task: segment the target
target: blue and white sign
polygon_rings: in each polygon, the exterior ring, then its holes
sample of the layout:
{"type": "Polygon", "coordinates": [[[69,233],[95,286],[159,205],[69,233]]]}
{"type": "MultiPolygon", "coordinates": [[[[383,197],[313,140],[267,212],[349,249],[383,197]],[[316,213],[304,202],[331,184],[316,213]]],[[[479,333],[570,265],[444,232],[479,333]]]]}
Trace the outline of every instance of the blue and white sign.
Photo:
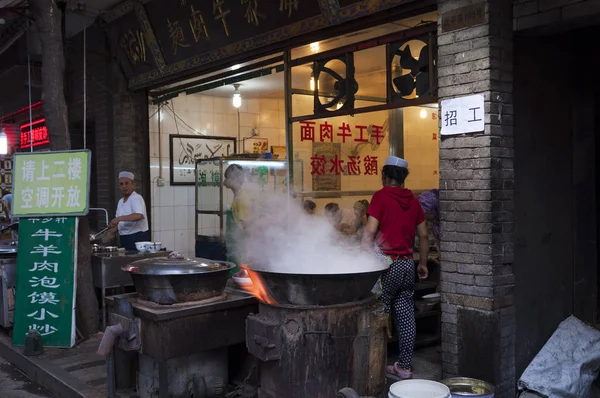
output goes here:
{"type": "Polygon", "coordinates": [[[441,125],[441,135],[452,135],[468,133],[484,132],[484,94],[477,94],[468,96],[444,100],[441,101],[441,111],[440,115],[441,125]]]}

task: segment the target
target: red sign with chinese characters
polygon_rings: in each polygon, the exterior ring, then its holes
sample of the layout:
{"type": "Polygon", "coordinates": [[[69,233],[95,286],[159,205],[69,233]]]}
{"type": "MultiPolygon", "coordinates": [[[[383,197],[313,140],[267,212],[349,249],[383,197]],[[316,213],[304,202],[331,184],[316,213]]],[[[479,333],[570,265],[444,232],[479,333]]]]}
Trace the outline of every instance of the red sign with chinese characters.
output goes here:
{"type": "MultiPolygon", "coordinates": [[[[301,141],[308,141],[318,143],[332,143],[335,137],[339,137],[344,145],[346,142],[365,143],[380,145],[385,137],[383,126],[375,125],[351,125],[344,122],[339,126],[335,127],[327,122],[318,124],[311,121],[304,121],[300,123],[300,137],[301,141]]],[[[322,154],[315,152],[311,158],[311,175],[315,176],[332,175],[378,175],[379,168],[377,156],[351,156],[341,157],[337,155],[328,158],[322,154]]]]}
{"type": "Polygon", "coordinates": [[[311,158],[311,175],[325,175],[329,174],[334,175],[340,175],[344,174],[351,175],[378,175],[378,157],[366,155],[362,158],[359,156],[348,156],[346,160],[336,155],[332,158],[328,159],[323,155],[314,154],[311,158]]]}
{"type": "Polygon", "coordinates": [[[20,126],[20,149],[28,148],[42,145],[49,144],[49,137],[47,128],[45,124],[45,119],[39,119],[30,123],[24,124],[20,126]]]}
{"type": "Polygon", "coordinates": [[[333,142],[335,136],[341,138],[343,144],[350,142],[364,143],[371,142],[380,145],[385,137],[383,126],[375,125],[368,126],[364,125],[356,125],[352,126],[344,122],[341,126],[335,127],[327,122],[321,123],[317,126],[316,122],[308,121],[304,121],[300,123],[300,137],[301,141],[319,142],[333,142]]]}

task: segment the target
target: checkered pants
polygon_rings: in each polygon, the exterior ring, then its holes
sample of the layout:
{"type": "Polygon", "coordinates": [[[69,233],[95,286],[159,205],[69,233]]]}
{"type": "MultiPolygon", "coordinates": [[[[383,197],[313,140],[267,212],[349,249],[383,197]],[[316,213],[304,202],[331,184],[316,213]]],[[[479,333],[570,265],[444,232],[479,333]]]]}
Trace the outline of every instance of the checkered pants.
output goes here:
{"type": "Polygon", "coordinates": [[[400,368],[410,370],[415,341],[416,329],[413,297],[415,285],[415,272],[414,261],[411,259],[399,259],[392,262],[389,268],[381,275],[382,293],[380,299],[385,305],[386,312],[392,315],[396,329],[399,346],[399,354],[398,365],[400,368]]]}

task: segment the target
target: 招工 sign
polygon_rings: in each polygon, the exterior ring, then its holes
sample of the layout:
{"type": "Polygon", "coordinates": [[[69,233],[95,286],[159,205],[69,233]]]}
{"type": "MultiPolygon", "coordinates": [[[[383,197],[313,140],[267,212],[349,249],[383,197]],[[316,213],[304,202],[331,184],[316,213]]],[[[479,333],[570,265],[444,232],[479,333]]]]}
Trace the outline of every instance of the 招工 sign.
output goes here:
{"type": "Polygon", "coordinates": [[[88,150],[76,151],[27,153],[17,153],[14,158],[13,177],[13,197],[12,212],[15,217],[30,217],[54,215],[73,216],[87,215],[89,208],[89,178],[91,154],[88,150]]]}
{"type": "Polygon", "coordinates": [[[484,98],[483,94],[476,94],[467,96],[449,99],[441,101],[441,112],[440,116],[441,122],[441,135],[452,135],[468,133],[483,132],[485,127],[485,120],[484,98]]]}
{"type": "Polygon", "coordinates": [[[49,218],[33,218],[21,219],[19,225],[19,246],[17,258],[17,279],[13,334],[13,345],[24,345],[26,333],[32,328],[41,334],[44,347],[72,347],[75,342],[75,306],[77,243],[77,227],[78,221],[76,217],[51,217],[49,218]]]}

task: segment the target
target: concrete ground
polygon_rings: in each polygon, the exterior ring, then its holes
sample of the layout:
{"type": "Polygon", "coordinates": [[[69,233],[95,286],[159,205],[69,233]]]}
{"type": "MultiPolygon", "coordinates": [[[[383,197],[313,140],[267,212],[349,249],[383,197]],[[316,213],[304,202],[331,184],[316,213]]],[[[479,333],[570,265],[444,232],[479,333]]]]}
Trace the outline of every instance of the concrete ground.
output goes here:
{"type": "Polygon", "coordinates": [[[33,382],[16,368],[12,365],[0,357],[0,396],[3,398],[45,398],[54,397],[49,392],[33,382]]]}
{"type": "MultiPolygon", "coordinates": [[[[433,346],[416,349],[413,355],[413,368],[414,374],[413,378],[418,379],[424,379],[438,381],[442,380],[442,373],[441,346],[433,346]]],[[[388,345],[388,364],[391,365],[397,360],[397,346],[393,343],[388,345]]],[[[389,390],[389,386],[401,379],[388,375],[387,378],[387,384],[384,396],[387,397],[389,390]]]]}

